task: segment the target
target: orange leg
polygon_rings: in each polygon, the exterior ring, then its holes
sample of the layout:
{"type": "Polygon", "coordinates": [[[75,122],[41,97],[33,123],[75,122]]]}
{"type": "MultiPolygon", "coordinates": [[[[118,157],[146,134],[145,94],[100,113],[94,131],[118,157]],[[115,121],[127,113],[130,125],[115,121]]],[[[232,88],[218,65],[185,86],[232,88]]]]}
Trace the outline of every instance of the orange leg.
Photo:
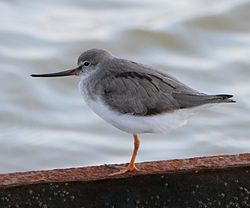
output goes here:
{"type": "Polygon", "coordinates": [[[135,165],[135,161],[139,147],[140,143],[139,136],[136,134],[132,135],[134,136],[134,148],[133,152],[129,165],[127,167],[123,168],[119,171],[112,174],[111,174],[112,176],[117,175],[124,174],[124,173],[133,171],[138,170],[135,165]]]}

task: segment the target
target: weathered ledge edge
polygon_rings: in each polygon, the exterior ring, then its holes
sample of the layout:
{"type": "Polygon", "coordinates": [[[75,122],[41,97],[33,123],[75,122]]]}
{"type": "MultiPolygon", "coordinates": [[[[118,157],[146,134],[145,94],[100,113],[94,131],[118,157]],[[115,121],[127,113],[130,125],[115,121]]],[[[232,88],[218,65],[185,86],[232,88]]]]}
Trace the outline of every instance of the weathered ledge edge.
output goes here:
{"type": "MultiPolygon", "coordinates": [[[[208,170],[212,170],[233,168],[250,166],[250,153],[243,153],[245,154],[231,155],[223,155],[207,157],[201,157],[185,159],[181,159],[149,162],[137,163],[137,167],[138,167],[140,171],[116,176],[110,176],[110,174],[116,171],[115,165],[107,165],[86,167],[74,168],[63,169],[45,170],[39,171],[21,172],[5,174],[0,174],[0,190],[11,187],[16,187],[26,185],[46,183],[62,182],[83,181],[83,182],[101,180],[117,178],[126,178],[135,176],[155,174],[171,174],[175,173],[195,171],[196,172],[208,170]]],[[[118,166],[123,166],[128,164],[121,164],[118,166]]]]}

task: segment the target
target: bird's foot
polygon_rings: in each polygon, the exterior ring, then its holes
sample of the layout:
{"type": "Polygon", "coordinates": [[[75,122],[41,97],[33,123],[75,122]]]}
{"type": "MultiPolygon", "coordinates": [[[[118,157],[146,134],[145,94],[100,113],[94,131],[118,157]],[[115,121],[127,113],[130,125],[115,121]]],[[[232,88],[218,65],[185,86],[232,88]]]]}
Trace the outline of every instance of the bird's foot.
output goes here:
{"type": "Polygon", "coordinates": [[[130,166],[120,168],[120,167],[117,166],[115,167],[121,169],[117,172],[110,174],[110,176],[113,176],[125,174],[125,173],[130,172],[139,171],[139,170],[134,164],[132,165],[128,165],[130,166]]]}

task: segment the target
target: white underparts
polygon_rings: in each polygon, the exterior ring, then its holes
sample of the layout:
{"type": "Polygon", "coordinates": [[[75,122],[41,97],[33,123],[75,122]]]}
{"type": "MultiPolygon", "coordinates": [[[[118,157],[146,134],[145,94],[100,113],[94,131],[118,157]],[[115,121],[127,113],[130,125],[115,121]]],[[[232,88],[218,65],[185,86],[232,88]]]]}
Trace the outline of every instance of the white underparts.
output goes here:
{"type": "Polygon", "coordinates": [[[137,116],[130,114],[123,114],[116,111],[112,109],[106,104],[98,97],[95,97],[95,99],[88,95],[88,93],[86,89],[87,85],[87,76],[81,78],[79,85],[79,89],[84,99],[90,108],[98,115],[103,119],[117,128],[123,131],[130,133],[150,133],[167,132],[177,128],[185,124],[186,124],[188,118],[200,111],[211,106],[211,104],[190,108],[184,109],[180,109],[167,113],[157,115],[149,116],[137,116]]]}
{"type": "Polygon", "coordinates": [[[188,109],[182,109],[176,110],[172,112],[156,115],[150,116],[137,116],[129,114],[122,114],[113,110],[112,110],[99,99],[95,101],[89,100],[87,102],[91,109],[98,115],[106,121],[110,123],[114,126],[123,131],[130,133],[150,133],[167,132],[175,129],[185,124],[186,124],[188,118],[200,111],[202,107],[196,107],[188,109]]]}

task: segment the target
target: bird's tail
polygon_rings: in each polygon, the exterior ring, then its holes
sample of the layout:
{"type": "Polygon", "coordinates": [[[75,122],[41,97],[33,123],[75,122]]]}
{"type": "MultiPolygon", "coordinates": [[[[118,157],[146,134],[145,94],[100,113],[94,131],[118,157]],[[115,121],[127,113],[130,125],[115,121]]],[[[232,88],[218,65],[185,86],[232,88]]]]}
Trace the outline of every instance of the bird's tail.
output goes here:
{"type": "Polygon", "coordinates": [[[223,94],[219,94],[217,95],[212,95],[207,97],[207,100],[211,102],[212,103],[234,103],[237,102],[232,99],[229,99],[233,97],[233,95],[223,94]]]}
{"type": "Polygon", "coordinates": [[[214,95],[198,94],[190,94],[176,93],[172,93],[173,96],[178,103],[181,109],[182,108],[186,108],[198,106],[206,104],[215,103],[234,103],[236,102],[232,99],[233,95],[223,94],[214,95]]]}

